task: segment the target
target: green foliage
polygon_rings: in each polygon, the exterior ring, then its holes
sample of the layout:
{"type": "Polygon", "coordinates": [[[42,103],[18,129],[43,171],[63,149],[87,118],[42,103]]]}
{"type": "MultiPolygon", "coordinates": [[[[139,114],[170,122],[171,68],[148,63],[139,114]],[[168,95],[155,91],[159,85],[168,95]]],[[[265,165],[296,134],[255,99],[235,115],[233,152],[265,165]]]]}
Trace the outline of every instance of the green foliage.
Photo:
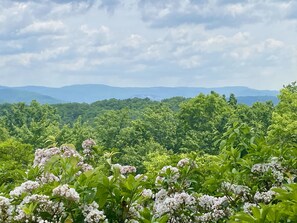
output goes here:
{"type": "Polygon", "coordinates": [[[5,115],[3,117],[5,127],[8,131],[11,136],[24,143],[32,144],[35,147],[43,147],[44,143],[49,135],[53,135],[55,132],[59,131],[59,117],[56,113],[54,108],[53,108],[48,105],[40,105],[37,101],[33,101],[28,107],[23,103],[15,104],[7,108],[4,112],[5,115]]]}
{"type": "Polygon", "coordinates": [[[297,106],[297,90],[296,81],[282,89],[279,96],[280,102],[276,107],[272,117],[272,123],[270,127],[268,133],[271,144],[276,145],[282,148],[286,148],[296,149],[297,145],[297,112],[296,114],[297,106]]]}
{"type": "Polygon", "coordinates": [[[161,223],[172,222],[297,222],[297,193],[296,178],[297,168],[296,113],[297,107],[296,84],[292,83],[281,90],[280,102],[275,108],[272,103],[256,103],[249,107],[238,103],[233,94],[228,101],[223,97],[213,92],[208,95],[201,94],[192,99],[176,98],[155,102],[148,99],[107,100],[90,104],[41,105],[36,102],[26,105],[22,103],[0,106],[0,222],[12,223],[49,221],[54,222],[111,222],[116,223],[157,222],[161,223]],[[34,148],[35,158],[32,166],[34,148]]]}
{"type": "Polygon", "coordinates": [[[0,185],[5,184],[11,187],[16,183],[23,179],[24,171],[28,168],[31,163],[33,159],[33,151],[32,146],[27,144],[23,144],[12,139],[6,141],[0,142],[0,185]]]}
{"type": "Polygon", "coordinates": [[[213,92],[208,95],[201,94],[194,98],[182,104],[179,114],[180,124],[180,138],[181,143],[180,147],[192,151],[200,150],[212,153],[217,153],[218,149],[214,146],[215,138],[219,138],[222,134],[225,126],[228,121],[228,117],[232,114],[232,109],[224,98],[213,92]]]}

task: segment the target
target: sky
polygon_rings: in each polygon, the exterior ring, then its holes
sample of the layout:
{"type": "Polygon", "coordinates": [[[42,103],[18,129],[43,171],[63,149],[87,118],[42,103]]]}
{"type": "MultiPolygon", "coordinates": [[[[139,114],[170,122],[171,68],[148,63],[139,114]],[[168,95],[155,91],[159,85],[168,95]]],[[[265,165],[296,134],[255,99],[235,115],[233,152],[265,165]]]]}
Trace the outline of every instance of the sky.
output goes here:
{"type": "Polygon", "coordinates": [[[215,87],[226,86],[245,86],[258,89],[278,89],[297,79],[297,0],[0,0],[0,85],[11,86],[38,85],[56,87],[75,84],[105,84],[113,86],[131,86],[138,87],[161,86],[215,87]]]}

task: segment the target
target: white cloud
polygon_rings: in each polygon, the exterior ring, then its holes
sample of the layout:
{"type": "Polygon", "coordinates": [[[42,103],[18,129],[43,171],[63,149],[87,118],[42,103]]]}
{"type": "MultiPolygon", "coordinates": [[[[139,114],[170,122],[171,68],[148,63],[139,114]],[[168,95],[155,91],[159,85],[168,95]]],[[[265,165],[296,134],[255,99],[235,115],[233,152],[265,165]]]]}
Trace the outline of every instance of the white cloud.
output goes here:
{"type": "MultiPolygon", "coordinates": [[[[260,55],[266,55],[271,54],[267,57],[270,57],[272,53],[278,53],[275,51],[277,51],[285,47],[285,44],[281,41],[275,39],[269,38],[259,43],[253,44],[246,46],[237,48],[230,52],[230,56],[233,58],[241,60],[253,59],[253,60],[257,59],[259,60],[260,55]]],[[[276,58],[275,54],[273,57],[276,58]]]]}
{"type": "Polygon", "coordinates": [[[141,45],[145,43],[145,39],[141,36],[137,34],[131,34],[124,42],[124,46],[132,48],[136,48],[134,49],[141,47],[141,45]]]}
{"type": "Polygon", "coordinates": [[[46,62],[49,60],[54,59],[68,51],[68,47],[57,47],[59,48],[51,49],[46,49],[40,52],[34,53],[24,53],[14,54],[10,55],[0,56],[0,64],[3,66],[17,66],[19,66],[17,65],[29,67],[27,66],[32,66],[33,63],[40,62],[46,62]]]}
{"type": "Polygon", "coordinates": [[[178,61],[178,64],[182,67],[187,69],[191,69],[196,68],[200,66],[201,66],[202,62],[202,61],[200,56],[191,56],[190,58],[180,59],[182,60],[178,61]]]}
{"type": "Polygon", "coordinates": [[[65,29],[66,28],[62,21],[56,21],[52,20],[50,21],[36,21],[29,25],[23,28],[19,31],[19,34],[27,34],[31,35],[40,34],[53,34],[62,33],[65,29]]]}

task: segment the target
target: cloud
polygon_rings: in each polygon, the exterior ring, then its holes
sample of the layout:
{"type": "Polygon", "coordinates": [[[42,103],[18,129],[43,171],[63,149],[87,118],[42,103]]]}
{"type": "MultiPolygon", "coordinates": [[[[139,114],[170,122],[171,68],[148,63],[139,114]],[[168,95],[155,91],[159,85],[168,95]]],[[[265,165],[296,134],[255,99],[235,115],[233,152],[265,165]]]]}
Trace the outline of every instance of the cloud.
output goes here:
{"type": "Polygon", "coordinates": [[[49,21],[36,21],[29,25],[23,28],[19,31],[19,34],[21,34],[38,35],[43,34],[41,35],[48,34],[53,34],[62,33],[65,29],[66,28],[62,21],[57,21],[51,20],[49,21]]]}
{"type": "Polygon", "coordinates": [[[201,66],[202,62],[201,57],[199,56],[191,56],[191,57],[183,59],[182,58],[179,62],[178,60],[178,64],[182,67],[186,69],[191,69],[196,68],[200,66],[201,66]]]}
{"type": "Polygon", "coordinates": [[[67,52],[68,48],[69,47],[57,47],[59,48],[50,49],[46,49],[42,51],[34,53],[21,53],[8,55],[4,55],[0,56],[0,66],[17,66],[32,67],[32,65],[36,65],[36,63],[44,62],[48,62],[50,60],[54,59],[67,52]]]}
{"type": "Polygon", "coordinates": [[[235,1],[237,0],[229,1],[222,0],[214,1],[192,1],[166,0],[162,1],[148,0],[139,0],[139,7],[142,13],[142,18],[153,27],[159,28],[164,27],[172,27],[183,24],[201,24],[210,29],[221,27],[238,27],[247,24],[271,21],[276,18],[283,19],[289,11],[292,1],[287,0],[281,1],[235,1]]]}
{"type": "Polygon", "coordinates": [[[276,58],[275,53],[285,47],[285,44],[281,41],[275,39],[269,38],[271,39],[267,39],[264,41],[259,43],[238,48],[230,52],[230,56],[233,58],[241,60],[254,59],[252,60],[258,59],[262,55],[263,55],[270,60],[273,58],[276,58]]]}
{"type": "Polygon", "coordinates": [[[136,85],[140,86],[159,85],[210,86],[239,84],[263,88],[281,86],[285,81],[296,78],[295,72],[297,68],[296,58],[296,18],[294,18],[297,7],[295,1],[269,0],[265,1],[235,0],[182,0],[96,0],[89,1],[79,0],[75,1],[41,0],[1,0],[0,5],[0,76],[3,84],[14,83],[16,76],[26,84],[39,83],[57,85],[76,83],[88,83],[89,79],[94,83],[103,83],[115,85],[136,85]],[[55,75],[56,79],[50,81],[43,75],[55,75]]]}
{"type": "Polygon", "coordinates": [[[111,13],[113,13],[114,12],[116,8],[120,6],[121,2],[120,0],[101,0],[99,6],[101,8],[106,10],[111,13]]]}

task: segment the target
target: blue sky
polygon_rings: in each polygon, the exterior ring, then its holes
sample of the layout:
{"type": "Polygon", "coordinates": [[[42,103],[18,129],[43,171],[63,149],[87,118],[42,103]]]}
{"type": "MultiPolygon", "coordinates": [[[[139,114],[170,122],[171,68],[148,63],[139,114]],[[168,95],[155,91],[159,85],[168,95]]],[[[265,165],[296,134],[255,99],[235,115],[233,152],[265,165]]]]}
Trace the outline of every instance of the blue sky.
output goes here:
{"type": "Polygon", "coordinates": [[[116,86],[188,86],[211,87],[240,85],[260,89],[277,89],[297,79],[297,0],[291,0],[0,0],[0,85],[14,86],[27,85],[61,86],[73,84],[95,83],[116,86]]]}

